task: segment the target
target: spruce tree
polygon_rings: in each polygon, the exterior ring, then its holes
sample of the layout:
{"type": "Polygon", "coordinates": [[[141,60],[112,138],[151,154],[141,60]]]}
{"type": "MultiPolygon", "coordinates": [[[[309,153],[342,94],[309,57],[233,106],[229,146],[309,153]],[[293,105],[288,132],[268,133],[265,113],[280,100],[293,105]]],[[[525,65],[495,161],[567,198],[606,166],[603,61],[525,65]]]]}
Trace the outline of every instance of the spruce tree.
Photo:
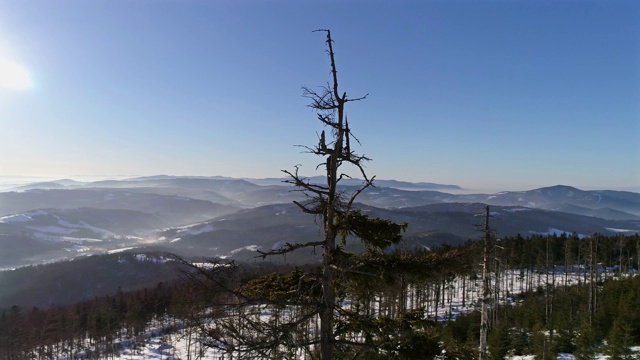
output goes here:
{"type": "Polygon", "coordinates": [[[612,327],[607,337],[607,345],[605,348],[605,352],[609,357],[610,360],[629,360],[637,358],[629,347],[633,345],[633,339],[631,333],[631,327],[626,319],[624,314],[620,314],[614,322],[612,327]]]}
{"type": "Polygon", "coordinates": [[[488,344],[489,354],[488,358],[491,360],[503,360],[508,353],[511,348],[510,336],[508,327],[504,323],[495,325],[489,334],[488,339],[488,344]]]}
{"type": "Polygon", "coordinates": [[[590,360],[595,358],[596,340],[591,326],[589,323],[589,319],[584,319],[580,328],[580,330],[576,340],[576,350],[574,354],[576,359],[577,360],[590,360]]]}

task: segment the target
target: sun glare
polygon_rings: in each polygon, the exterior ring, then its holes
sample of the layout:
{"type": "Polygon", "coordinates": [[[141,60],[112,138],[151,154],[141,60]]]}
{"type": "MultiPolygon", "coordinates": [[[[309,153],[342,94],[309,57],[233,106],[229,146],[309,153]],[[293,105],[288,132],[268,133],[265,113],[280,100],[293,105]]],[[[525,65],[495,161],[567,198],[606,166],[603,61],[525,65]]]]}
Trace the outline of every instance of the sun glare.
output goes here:
{"type": "Polygon", "coordinates": [[[24,66],[12,61],[4,59],[0,59],[0,87],[12,90],[20,91],[28,89],[31,85],[31,80],[28,71],[24,66]]]}

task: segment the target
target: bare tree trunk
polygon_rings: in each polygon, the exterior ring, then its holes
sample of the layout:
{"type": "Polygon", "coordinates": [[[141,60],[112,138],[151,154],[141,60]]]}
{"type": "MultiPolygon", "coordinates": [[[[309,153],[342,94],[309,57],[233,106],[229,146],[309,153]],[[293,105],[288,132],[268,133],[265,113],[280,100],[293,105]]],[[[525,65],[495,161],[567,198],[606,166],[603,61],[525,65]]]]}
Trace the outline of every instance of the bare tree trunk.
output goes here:
{"type": "Polygon", "coordinates": [[[592,308],[593,314],[594,316],[597,308],[597,293],[598,281],[600,276],[599,273],[598,252],[598,243],[599,239],[600,238],[596,237],[595,242],[595,252],[594,254],[595,258],[594,262],[595,268],[595,283],[593,289],[593,310],[592,308]]]}
{"type": "Polygon", "coordinates": [[[481,319],[479,347],[479,360],[487,360],[487,342],[488,320],[489,285],[489,281],[487,272],[488,252],[488,244],[490,236],[489,219],[490,212],[489,211],[489,206],[486,206],[484,234],[484,240],[483,263],[482,273],[483,293],[481,313],[481,319]]]}
{"type": "Polygon", "coordinates": [[[639,272],[640,270],[640,238],[638,238],[636,242],[637,259],[637,268],[639,272]]]}
{"type": "Polygon", "coordinates": [[[593,239],[594,238],[590,237],[590,258],[589,281],[589,322],[591,327],[592,323],[594,311],[594,295],[593,297],[594,291],[594,262],[593,239]]]}
{"type": "MultiPolygon", "coordinates": [[[[334,274],[332,269],[333,259],[333,254],[335,246],[335,231],[333,223],[334,216],[333,211],[329,210],[325,220],[325,245],[323,257],[323,272],[322,276],[323,302],[320,312],[321,330],[321,358],[324,360],[329,360],[333,359],[334,349],[334,336],[333,327],[335,299],[334,274]]],[[[327,209],[331,209],[330,205],[327,209]]]]}
{"type": "Polygon", "coordinates": [[[549,301],[549,254],[550,246],[549,242],[550,238],[550,235],[548,235],[546,241],[546,256],[545,271],[546,275],[545,282],[545,325],[549,323],[550,310],[549,301]]]}
{"type": "Polygon", "coordinates": [[[464,308],[466,305],[466,282],[467,278],[466,276],[462,276],[462,307],[464,308]]]}

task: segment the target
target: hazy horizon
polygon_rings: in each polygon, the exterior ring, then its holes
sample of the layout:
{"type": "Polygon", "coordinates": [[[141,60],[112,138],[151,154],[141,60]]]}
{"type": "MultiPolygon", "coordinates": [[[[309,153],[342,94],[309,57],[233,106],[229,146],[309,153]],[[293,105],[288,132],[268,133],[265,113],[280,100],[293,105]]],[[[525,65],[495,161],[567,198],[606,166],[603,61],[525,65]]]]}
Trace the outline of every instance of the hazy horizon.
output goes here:
{"type": "Polygon", "coordinates": [[[349,124],[363,146],[353,149],[374,159],[366,164],[368,173],[382,179],[449,184],[500,191],[526,189],[563,184],[585,189],[638,189],[640,185],[640,21],[640,2],[620,0],[605,2],[545,1],[476,1],[341,2],[339,10],[321,3],[292,1],[196,2],[55,1],[0,2],[0,120],[4,126],[0,136],[0,175],[71,174],[86,176],[122,174],[218,174],[241,178],[281,177],[281,171],[302,163],[301,173],[312,173],[319,160],[294,145],[315,145],[323,128],[301,94],[301,86],[317,87],[330,80],[323,33],[312,33],[313,29],[331,28],[341,89],[353,97],[369,94],[366,100],[347,104],[349,124]]]}
{"type": "MultiPolygon", "coordinates": [[[[88,183],[96,181],[109,180],[123,180],[143,177],[164,176],[175,177],[210,178],[216,178],[214,177],[237,179],[253,179],[257,180],[266,179],[274,179],[287,178],[283,172],[280,176],[250,177],[238,177],[221,174],[211,175],[201,175],[147,174],[143,175],[137,174],[103,175],[69,175],[65,176],[43,175],[30,175],[24,176],[16,175],[10,176],[0,175],[0,191],[6,191],[12,188],[33,183],[62,180],[71,180],[88,183]]],[[[453,185],[461,187],[461,189],[443,189],[438,191],[449,193],[485,193],[490,194],[505,191],[523,191],[560,185],[569,186],[587,191],[592,190],[605,190],[624,191],[640,193],[640,186],[627,188],[618,188],[607,186],[585,187],[572,184],[563,184],[559,183],[549,184],[528,184],[517,186],[510,184],[470,184],[444,183],[429,181],[428,179],[415,181],[395,178],[382,178],[376,177],[376,180],[393,180],[414,183],[431,183],[441,185],[453,185]]]]}

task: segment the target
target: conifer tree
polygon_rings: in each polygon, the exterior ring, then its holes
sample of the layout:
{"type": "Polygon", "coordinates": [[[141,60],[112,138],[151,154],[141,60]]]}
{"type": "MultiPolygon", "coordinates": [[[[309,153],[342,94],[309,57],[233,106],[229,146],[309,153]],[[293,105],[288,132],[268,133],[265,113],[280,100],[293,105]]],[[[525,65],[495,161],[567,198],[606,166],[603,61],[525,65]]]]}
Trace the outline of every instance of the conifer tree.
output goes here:
{"type": "Polygon", "coordinates": [[[495,326],[494,326],[487,339],[488,344],[489,354],[488,358],[491,360],[503,360],[507,354],[511,347],[509,329],[504,323],[501,323],[495,326]]]}
{"type": "Polygon", "coordinates": [[[367,95],[357,98],[349,98],[346,92],[340,92],[333,43],[330,30],[319,30],[326,33],[327,52],[329,56],[332,81],[318,92],[307,87],[303,87],[303,95],[311,100],[310,107],[316,111],[317,118],[329,131],[322,130],[318,144],[313,147],[306,147],[307,151],[323,159],[318,168],[324,167],[326,184],[317,184],[299,174],[297,166],[294,172],[284,171],[290,178],[287,182],[293,184],[307,196],[307,202],[295,202],[303,212],[321,217],[324,234],[323,239],[317,242],[287,244],[282,248],[262,255],[284,254],[302,248],[319,246],[323,248],[323,256],[321,272],[321,293],[319,311],[321,339],[320,338],[321,358],[325,360],[334,358],[336,338],[334,320],[336,308],[336,282],[337,272],[343,272],[350,257],[344,250],[348,235],[360,238],[368,250],[381,251],[401,240],[401,234],[408,225],[395,223],[381,219],[373,219],[362,213],[353,206],[358,195],[373,184],[374,177],[369,177],[364,169],[364,162],[371,160],[363,155],[359,155],[353,150],[352,139],[358,141],[353,135],[347,119],[345,107],[347,103],[364,99],[367,95]],[[350,164],[363,178],[363,185],[350,194],[339,188],[340,180],[351,177],[341,169],[350,164]]]}
{"type": "Polygon", "coordinates": [[[636,358],[630,348],[633,343],[631,332],[631,327],[627,320],[625,319],[624,314],[620,314],[614,322],[612,327],[607,337],[607,345],[604,352],[608,355],[610,360],[630,360],[636,358]]]}
{"type": "Polygon", "coordinates": [[[576,340],[576,350],[574,354],[577,360],[589,360],[594,359],[595,355],[596,342],[594,333],[588,319],[584,319],[580,328],[578,336],[576,340]]]}

